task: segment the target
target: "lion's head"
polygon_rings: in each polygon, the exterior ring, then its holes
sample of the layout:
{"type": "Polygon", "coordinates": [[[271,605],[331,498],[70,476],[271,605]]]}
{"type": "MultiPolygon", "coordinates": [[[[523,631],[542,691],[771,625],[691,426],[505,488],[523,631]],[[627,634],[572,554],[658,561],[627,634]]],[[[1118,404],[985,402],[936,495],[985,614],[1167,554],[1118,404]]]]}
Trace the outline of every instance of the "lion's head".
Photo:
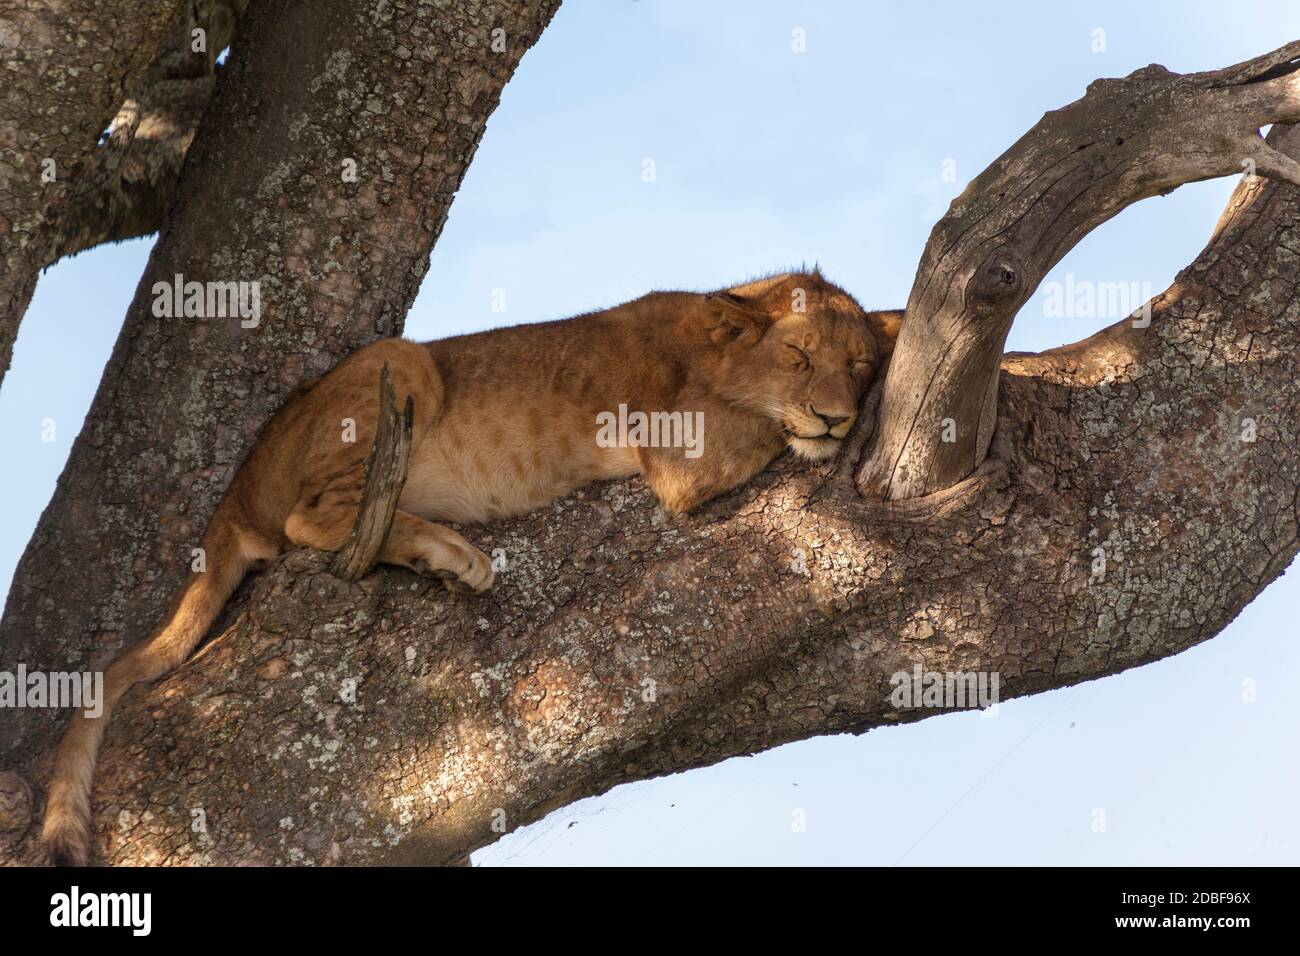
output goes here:
{"type": "Polygon", "coordinates": [[[705,295],[705,326],[719,350],[714,386],[727,400],[771,419],[780,426],[791,449],[809,460],[822,461],[834,456],[855,422],[861,398],[882,360],[891,353],[901,322],[901,312],[866,312],[847,292],[828,282],[815,270],[810,273],[785,273],[705,295]]]}

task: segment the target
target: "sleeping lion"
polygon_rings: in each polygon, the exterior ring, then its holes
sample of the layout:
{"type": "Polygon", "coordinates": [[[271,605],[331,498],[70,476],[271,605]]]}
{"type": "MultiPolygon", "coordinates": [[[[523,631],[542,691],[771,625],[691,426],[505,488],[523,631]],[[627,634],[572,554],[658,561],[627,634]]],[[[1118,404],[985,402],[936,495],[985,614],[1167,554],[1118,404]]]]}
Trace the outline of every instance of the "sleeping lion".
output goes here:
{"type": "Polygon", "coordinates": [[[380,561],[442,578],[454,589],[484,592],[494,581],[490,558],[445,523],[472,524],[528,512],[593,481],[643,475],[665,510],[682,514],[746,482],[788,447],[812,462],[831,458],[854,424],[860,400],[879,363],[891,352],[903,315],[898,311],[866,313],[851,296],[815,272],[782,274],[708,294],[658,292],[601,312],[419,344],[398,339],[382,340],[348,357],[324,377],[294,393],[261,434],[219,505],[202,541],[207,571],[191,573],[159,628],[107,668],[101,716],[75,715],[59,748],[42,834],[55,862],[84,865],[90,857],[90,800],[95,757],[113,704],[137,681],[157,680],[187,660],[246,573],[294,547],[338,551],[348,537],[361,501],[364,465],[377,428],[379,371],[387,361],[397,397],[414,396],[414,422],[408,475],[380,561]],[[697,429],[667,429],[668,440],[621,427],[636,414],[697,429]],[[615,415],[621,424],[612,440],[609,425],[615,415]]]}

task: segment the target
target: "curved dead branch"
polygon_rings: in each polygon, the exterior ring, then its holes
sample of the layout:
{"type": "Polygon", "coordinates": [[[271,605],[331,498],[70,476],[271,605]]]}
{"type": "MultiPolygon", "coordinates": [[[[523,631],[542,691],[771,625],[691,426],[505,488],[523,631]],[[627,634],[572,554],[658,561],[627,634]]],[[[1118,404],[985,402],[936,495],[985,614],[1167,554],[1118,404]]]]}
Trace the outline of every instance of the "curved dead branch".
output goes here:
{"type": "Polygon", "coordinates": [[[346,581],[358,581],[373,568],[389,532],[406,479],[411,445],[414,411],[413,397],[407,395],[403,414],[398,412],[388,365],[385,361],[380,377],[379,420],[374,443],[365,463],[363,492],[356,519],[347,541],[335,556],[331,568],[332,573],[346,581]]]}
{"type": "Polygon", "coordinates": [[[1013,318],[1047,272],[1089,232],[1138,200],[1168,192],[1184,183],[1243,172],[1300,184],[1300,164],[1259,137],[1263,125],[1300,121],[1300,41],[1224,70],[1180,76],[1154,64],[1121,79],[1096,80],[1081,100],[1051,112],[967,186],[933,230],[918,269],[883,396],[879,426],[857,479],[864,494],[890,499],[914,498],[944,489],[970,474],[986,457],[996,418],[999,362],[1013,318]]]}

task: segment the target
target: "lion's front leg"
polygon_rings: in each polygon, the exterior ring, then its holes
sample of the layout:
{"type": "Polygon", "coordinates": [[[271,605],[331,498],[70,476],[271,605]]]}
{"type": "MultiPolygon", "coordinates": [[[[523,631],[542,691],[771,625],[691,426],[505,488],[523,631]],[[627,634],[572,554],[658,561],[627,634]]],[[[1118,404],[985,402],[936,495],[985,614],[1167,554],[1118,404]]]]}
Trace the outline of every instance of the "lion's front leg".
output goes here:
{"type": "Polygon", "coordinates": [[[779,454],[784,446],[778,434],[773,434],[771,429],[730,429],[716,428],[696,457],[687,456],[683,449],[670,447],[642,447],[637,450],[642,472],[664,509],[673,514],[689,513],[711,500],[742,485],[760,471],[779,454]]]}
{"type": "Polygon", "coordinates": [[[676,460],[663,449],[647,448],[639,451],[643,474],[664,509],[672,514],[687,514],[735,485],[726,486],[701,468],[693,468],[676,460]]]}

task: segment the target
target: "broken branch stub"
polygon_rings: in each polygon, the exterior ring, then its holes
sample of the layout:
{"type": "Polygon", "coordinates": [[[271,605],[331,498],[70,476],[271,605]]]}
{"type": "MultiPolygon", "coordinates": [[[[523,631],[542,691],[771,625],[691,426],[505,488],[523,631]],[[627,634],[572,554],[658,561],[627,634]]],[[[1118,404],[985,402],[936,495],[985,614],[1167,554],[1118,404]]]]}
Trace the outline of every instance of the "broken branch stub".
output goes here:
{"type": "Polygon", "coordinates": [[[1225,70],[1179,75],[1153,64],[1122,78],[1092,82],[1083,98],[1048,114],[968,185],[932,231],[919,265],[881,401],[879,424],[855,478],[862,494],[893,501],[941,492],[967,476],[986,458],[996,418],[998,379],[1004,345],[1014,316],[1048,272],[1081,238],[1128,206],[1186,183],[1242,172],[1255,173],[1300,185],[1300,164],[1264,141],[1258,131],[1267,124],[1300,121],[1300,41],[1225,70]]]}
{"type": "Polygon", "coordinates": [[[375,440],[366,462],[364,488],[356,519],[347,542],[336,554],[331,565],[331,573],[344,580],[355,581],[365,576],[373,567],[391,527],[407,474],[413,426],[413,398],[407,395],[404,412],[398,413],[388,365],[385,361],[380,378],[379,418],[375,440]]]}

